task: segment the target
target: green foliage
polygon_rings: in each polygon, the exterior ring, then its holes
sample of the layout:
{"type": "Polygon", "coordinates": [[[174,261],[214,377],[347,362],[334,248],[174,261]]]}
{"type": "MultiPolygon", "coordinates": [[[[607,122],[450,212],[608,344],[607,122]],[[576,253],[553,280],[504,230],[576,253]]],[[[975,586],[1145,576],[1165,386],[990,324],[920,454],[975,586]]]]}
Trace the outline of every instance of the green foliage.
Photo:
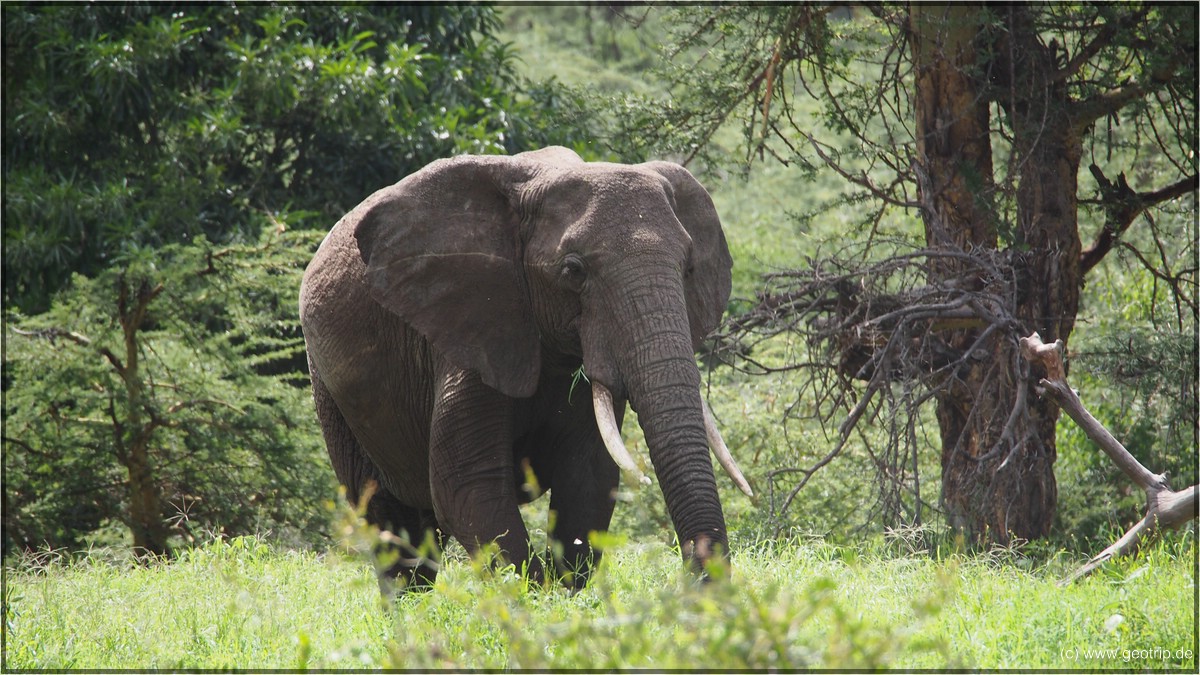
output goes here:
{"type": "Polygon", "coordinates": [[[172,562],[138,566],[99,550],[79,559],[57,559],[52,554],[27,555],[5,572],[6,668],[122,668],[379,669],[673,669],[728,670],[817,668],[1195,670],[1195,624],[1192,608],[1194,538],[1172,538],[1064,589],[1056,583],[1073,563],[1056,554],[1031,559],[1008,550],[970,555],[914,553],[883,547],[840,548],[816,540],[783,542],[734,552],[732,575],[700,587],[681,571],[677,552],[660,545],[610,547],[594,582],[580,592],[530,588],[517,575],[452,558],[432,591],[406,596],[382,612],[371,565],[336,554],[279,552],[255,538],[220,539],[188,551],[172,562]]]}
{"type": "Polygon", "coordinates": [[[465,152],[502,154],[559,142],[586,153],[586,114],[550,84],[522,96],[513,53],[490,36],[498,25],[492,8],[469,5],[393,5],[378,7],[254,4],[241,6],[103,5],[21,5],[4,5],[6,57],[4,75],[4,298],[27,312],[40,311],[71,272],[93,275],[129,249],[206,237],[213,242],[255,239],[258,211],[312,212],[307,225],[324,229],[367,195],[437,158],[465,152]]]}
{"type": "Polygon", "coordinates": [[[574,391],[579,384],[581,380],[585,382],[590,382],[584,370],[584,366],[581,364],[572,374],[572,381],[568,391],[568,401],[570,402],[573,398],[574,391]]]}
{"type": "Polygon", "coordinates": [[[313,429],[310,396],[304,378],[289,365],[304,355],[294,299],[300,276],[320,237],[317,233],[287,230],[285,213],[253,243],[217,247],[205,241],[134,251],[92,279],[77,274],[45,313],[32,317],[6,316],[4,367],[4,548],[71,547],[123,539],[118,528],[169,524],[169,534],[175,542],[214,532],[245,534],[273,531],[298,543],[319,541],[327,516],[319,505],[333,494],[330,472],[323,470],[323,450],[313,429]],[[135,501],[153,494],[159,510],[138,522],[135,501]],[[139,484],[137,471],[149,471],[150,486],[139,484]]]}
{"type": "Polygon", "coordinates": [[[300,275],[320,236],[289,231],[313,228],[322,232],[365,196],[438,158],[459,153],[510,153],[559,142],[589,156],[585,134],[590,117],[576,96],[551,82],[528,87],[514,70],[515,53],[492,37],[499,26],[494,8],[475,5],[328,6],[324,5],[19,5],[4,5],[4,299],[6,308],[5,401],[5,546],[76,546],[146,533],[149,541],[189,539],[203,530],[248,533],[270,530],[312,542],[327,531],[315,506],[332,487],[312,417],[295,302],[300,275]],[[169,533],[151,521],[169,520],[169,533]]]}

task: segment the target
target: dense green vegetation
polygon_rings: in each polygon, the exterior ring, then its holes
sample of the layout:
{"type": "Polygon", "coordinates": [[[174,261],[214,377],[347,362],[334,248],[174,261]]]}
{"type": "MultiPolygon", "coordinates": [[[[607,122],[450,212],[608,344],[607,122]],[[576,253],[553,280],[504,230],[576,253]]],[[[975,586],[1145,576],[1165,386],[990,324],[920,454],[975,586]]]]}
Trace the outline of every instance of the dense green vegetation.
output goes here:
{"type": "Polygon", "coordinates": [[[5,6],[5,151],[4,299],[28,312],[45,310],[52,294],[74,271],[90,275],[117,262],[131,249],[179,242],[201,234],[216,242],[240,236],[256,240],[264,214],[292,211],[311,217],[302,226],[325,229],[368,194],[440,157],[463,152],[513,152],[552,143],[584,146],[579,127],[559,123],[553,90],[519,82],[507,47],[490,36],[498,22],[491,8],[426,5],[365,10],[332,6],[173,6],[172,5],[5,6]]]}
{"type": "Polygon", "coordinates": [[[326,230],[365,196],[439,157],[460,153],[515,152],[558,142],[587,152],[581,112],[554,100],[556,87],[528,84],[514,71],[511,50],[491,36],[498,22],[492,9],[470,6],[396,6],[371,10],[326,6],[199,6],[137,5],[5,5],[4,156],[4,550],[126,542],[156,554],[194,539],[195,530],[238,535],[267,531],[316,545],[327,535],[315,507],[334,493],[308,397],[305,360],[295,307],[300,275],[326,230]]]}
{"type": "MultiPolygon", "coordinates": [[[[671,28],[685,26],[664,9],[590,6],[336,6],[5,6],[4,12],[4,668],[868,668],[1195,669],[1195,530],[1169,534],[1151,548],[1064,589],[1055,583],[1139,516],[1145,500],[1068,419],[1058,421],[1058,513],[1049,541],[976,551],[960,545],[940,520],[936,421],[928,411],[914,430],[924,520],[915,528],[881,510],[879,431],[863,430],[828,469],[816,473],[787,511],[773,471],[818,462],[837,441],[837,431],[813,422],[802,383],[789,373],[752,377],[722,366],[706,370],[709,399],[758,496],[753,502],[718,476],[734,549],[732,577],[699,589],[681,571],[661,493],[652,489],[622,493],[597,579],[579,594],[529,588],[510,573],[486,573],[453,548],[435,589],[381,609],[371,565],[336,544],[340,538],[369,543],[371,534],[336,511],[336,494],[309,399],[294,304],[301,270],[334,220],[368,194],[435,158],[462,152],[510,152],[559,142],[591,158],[686,158],[694,149],[684,135],[652,138],[640,125],[667,97],[678,67],[657,68],[671,28]],[[133,544],[168,556],[146,562],[127,553],[133,544]],[[137,446],[150,452],[145,466],[133,460],[137,446]]],[[[1184,199],[1155,213],[1153,229],[1134,229],[1084,286],[1071,356],[1071,380],[1095,415],[1152,469],[1170,472],[1176,487],[1196,480],[1195,319],[1195,202],[1184,199]]],[[[872,229],[871,214],[840,176],[803,162],[773,163],[747,146],[762,122],[716,127],[692,167],[713,193],[735,257],[733,312],[751,305],[764,275],[840,252],[872,229]]],[[[1130,125],[1108,124],[1115,149],[1101,164],[1110,176],[1131,156],[1147,182],[1169,169],[1152,150],[1133,143],[1130,125]]],[[[898,213],[875,224],[889,237],[911,241],[922,227],[916,214],[898,213]]],[[[756,357],[785,363],[809,347],[788,336],[760,344],[756,357]]],[[[826,130],[821,101],[795,95],[794,119],[826,130]]],[[[546,501],[527,506],[526,521],[543,544],[546,501]]],[[[1089,239],[1104,226],[1098,203],[1082,210],[1082,230],[1089,239]]],[[[648,455],[632,412],[624,429],[636,456],[648,455]]]]}

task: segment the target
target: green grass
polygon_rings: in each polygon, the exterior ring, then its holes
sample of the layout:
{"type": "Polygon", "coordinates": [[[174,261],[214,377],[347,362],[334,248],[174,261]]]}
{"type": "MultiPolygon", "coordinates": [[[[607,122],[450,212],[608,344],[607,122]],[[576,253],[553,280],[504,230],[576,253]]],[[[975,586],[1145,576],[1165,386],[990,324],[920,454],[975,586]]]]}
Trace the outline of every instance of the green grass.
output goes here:
{"type": "Polygon", "coordinates": [[[10,668],[168,668],[303,667],[309,653],[321,655],[321,663],[330,667],[361,667],[378,662],[387,653],[383,645],[390,632],[390,622],[379,612],[377,586],[360,565],[341,556],[275,551],[255,539],[241,538],[190,551],[173,562],[134,567],[128,560],[95,553],[77,562],[26,562],[6,572],[5,598],[6,620],[5,665],[10,668]]]}
{"type": "Polygon", "coordinates": [[[461,558],[449,561],[433,591],[403,597],[389,610],[382,609],[370,565],[340,552],[320,554],[277,551],[256,539],[245,538],[208,544],[172,562],[138,566],[97,553],[74,562],[25,559],[5,572],[5,667],[10,669],[203,668],[653,668],[872,668],[1195,669],[1195,564],[1192,540],[1177,538],[1064,589],[1056,583],[1076,562],[1056,555],[1039,562],[1012,551],[977,555],[907,553],[893,546],[837,547],[816,539],[740,550],[734,554],[732,577],[701,587],[683,573],[676,552],[661,544],[621,545],[609,552],[594,583],[580,593],[530,588],[513,574],[485,572],[461,558]]]}

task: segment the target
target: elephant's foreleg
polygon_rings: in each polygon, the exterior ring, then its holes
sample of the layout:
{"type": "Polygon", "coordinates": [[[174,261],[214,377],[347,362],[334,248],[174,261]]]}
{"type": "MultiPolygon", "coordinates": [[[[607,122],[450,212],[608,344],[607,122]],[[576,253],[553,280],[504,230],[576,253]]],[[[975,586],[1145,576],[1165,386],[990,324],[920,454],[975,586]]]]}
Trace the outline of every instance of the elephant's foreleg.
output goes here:
{"type": "Polygon", "coordinates": [[[594,568],[600,562],[601,552],[590,545],[590,534],[599,531],[607,531],[615,505],[615,493],[619,480],[619,470],[600,445],[593,461],[584,461],[565,473],[556,475],[551,488],[551,510],[554,515],[552,533],[556,571],[567,585],[580,589],[586,585],[594,568]]]}
{"type": "MultiPolygon", "coordinates": [[[[615,505],[615,495],[620,479],[620,470],[610,457],[597,430],[590,406],[580,406],[573,409],[569,424],[561,423],[562,429],[552,447],[551,510],[553,517],[552,532],[556,570],[565,583],[578,589],[586,585],[595,566],[599,563],[601,552],[592,548],[590,541],[591,533],[608,529],[615,505]]],[[[622,400],[616,408],[617,424],[623,418],[624,404],[622,400]]]]}
{"type": "Polygon", "coordinates": [[[373,494],[366,510],[366,520],[388,532],[381,539],[375,550],[380,587],[385,596],[390,594],[392,590],[428,590],[435,582],[440,562],[440,553],[445,544],[432,511],[418,509],[402,504],[386,491],[380,491],[373,494]],[[401,589],[394,589],[395,580],[402,583],[401,589]]]}
{"type": "Polygon", "coordinates": [[[516,565],[519,569],[528,564],[528,575],[539,582],[543,576],[540,562],[530,558],[528,534],[518,509],[520,498],[514,480],[512,400],[483,384],[477,374],[448,368],[439,379],[430,436],[430,486],[437,518],[447,532],[456,538],[473,555],[494,543],[502,560],[516,565]]]}

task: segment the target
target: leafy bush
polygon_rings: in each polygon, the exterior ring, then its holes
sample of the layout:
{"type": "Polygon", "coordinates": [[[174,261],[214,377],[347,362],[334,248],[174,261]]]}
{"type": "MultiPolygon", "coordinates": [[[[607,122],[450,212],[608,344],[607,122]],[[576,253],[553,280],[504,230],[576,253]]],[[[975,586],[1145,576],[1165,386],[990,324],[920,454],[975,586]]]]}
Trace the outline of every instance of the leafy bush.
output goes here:
{"type": "Polygon", "coordinates": [[[132,533],[133,545],[159,554],[175,543],[213,532],[290,534],[299,542],[316,540],[324,532],[328,514],[323,505],[333,496],[332,473],[323,469],[323,449],[313,429],[309,392],[304,379],[282,366],[304,353],[296,318],[295,293],[303,268],[319,240],[315,233],[288,231],[282,222],[265,230],[258,243],[216,247],[206,241],[142,250],[92,278],[76,275],[47,312],[34,317],[8,316],[4,365],[4,548],[75,547],[109,540],[122,528],[132,533]]]}

